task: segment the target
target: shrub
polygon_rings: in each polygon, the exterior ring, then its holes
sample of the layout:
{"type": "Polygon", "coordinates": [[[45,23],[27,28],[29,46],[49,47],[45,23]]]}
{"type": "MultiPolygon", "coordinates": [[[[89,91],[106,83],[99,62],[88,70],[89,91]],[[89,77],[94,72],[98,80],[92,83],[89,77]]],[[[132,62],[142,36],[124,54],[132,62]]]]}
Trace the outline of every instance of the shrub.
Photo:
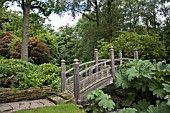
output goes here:
{"type": "Polygon", "coordinates": [[[162,42],[160,40],[159,42],[159,37],[155,35],[154,36],[146,35],[140,35],[135,33],[129,32],[122,32],[114,41],[110,43],[106,42],[103,42],[103,40],[99,41],[100,45],[99,46],[99,55],[102,59],[103,57],[105,58],[109,56],[108,50],[109,46],[113,46],[115,49],[116,56],[119,50],[122,50],[123,54],[123,57],[128,57],[133,58],[133,53],[135,48],[136,49],[139,51],[139,58],[141,59],[145,59],[149,60],[152,59],[156,59],[160,60],[164,58],[166,54],[165,48],[162,42]]]}
{"type": "Polygon", "coordinates": [[[5,57],[7,58],[11,57],[9,55],[9,46],[8,45],[11,41],[14,35],[13,36],[13,32],[6,32],[8,33],[4,33],[0,38],[0,54],[5,57]]]}
{"type": "Polygon", "coordinates": [[[55,88],[59,88],[60,83],[60,79],[58,75],[59,71],[59,68],[54,65],[50,64],[43,64],[39,66],[34,64],[17,59],[0,59],[0,86],[3,87],[8,87],[23,88],[36,87],[45,86],[49,86],[55,88]]]}
{"type": "MultiPolygon", "coordinates": [[[[29,41],[28,51],[29,57],[29,61],[36,64],[48,63],[50,60],[50,50],[46,44],[40,40],[36,38],[32,37],[34,38],[30,38],[29,41]]],[[[14,46],[14,50],[11,50],[10,53],[11,58],[20,58],[21,56],[21,41],[17,42],[14,46]]]]}

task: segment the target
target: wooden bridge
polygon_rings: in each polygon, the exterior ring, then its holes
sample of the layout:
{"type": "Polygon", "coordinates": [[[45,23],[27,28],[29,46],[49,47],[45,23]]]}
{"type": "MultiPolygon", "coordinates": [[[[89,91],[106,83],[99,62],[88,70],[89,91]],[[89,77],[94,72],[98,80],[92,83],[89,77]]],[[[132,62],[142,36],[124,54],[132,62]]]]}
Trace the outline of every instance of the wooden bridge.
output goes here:
{"type": "Polygon", "coordinates": [[[119,65],[123,65],[121,64],[125,61],[129,61],[134,59],[138,59],[138,52],[136,49],[134,52],[134,58],[122,58],[122,53],[120,50],[118,56],[120,57],[117,59],[114,58],[114,51],[113,47],[110,47],[110,59],[98,59],[98,51],[96,48],[94,51],[94,61],[87,62],[82,64],[79,64],[78,59],[75,59],[74,62],[74,67],[66,71],[66,67],[65,60],[62,60],[61,65],[61,88],[62,92],[74,96],[77,102],[84,100],[85,96],[92,91],[98,88],[102,88],[108,85],[113,83],[115,79],[115,62],[118,62],[119,65]],[[68,78],[66,77],[69,76],[68,78]]]}

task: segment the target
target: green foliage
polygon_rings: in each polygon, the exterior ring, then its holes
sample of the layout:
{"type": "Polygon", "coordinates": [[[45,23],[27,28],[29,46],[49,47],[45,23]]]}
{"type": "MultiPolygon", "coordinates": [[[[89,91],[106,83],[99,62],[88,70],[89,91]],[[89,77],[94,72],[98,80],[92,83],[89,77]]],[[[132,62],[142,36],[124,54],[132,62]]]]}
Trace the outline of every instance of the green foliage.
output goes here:
{"type": "Polygon", "coordinates": [[[59,88],[60,82],[60,77],[59,79],[60,72],[60,68],[59,68],[54,65],[50,63],[46,63],[39,65],[40,72],[41,70],[45,76],[43,76],[44,82],[44,83],[42,84],[47,85],[54,88],[59,88]]]}
{"type": "Polygon", "coordinates": [[[164,90],[168,93],[165,98],[166,100],[167,98],[167,103],[170,107],[170,84],[163,84],[164,88],[164,90]]]}
{"type": "Polygon", "coordinates": [[[149,101],[148,103],[144,98],[144,100],[140,100],[136,103],[132,104],[132,108],[134,108],[141,111],[146,111],[146,110],[150,105],[149,101]]]}
{"type": "Polygon", "coordinates": [[[147,110],[148,113],[162,113],[160,112],[165,113],[169,113],[170,111],[170,106],[169,106],[164,102],[160,102],[162,103],[157,103],[157,105],[156,106],[150,105],[147,110]]]}
{"type": "Polygon", "coordinates": [[[122,108],[124,109],[118,110],[118,113],[136,113],[137,110],[133,108],[122,108]]]}
{"type": "Polygon", "coordinates": [[[105,93],[101,90],[96,90],[87,95],[86,99],[85,101],[91,104],[91,105],[86,108],[85,110],[88,111],[93,111],[93,113],[102,113],[104,112],[113,110],[115,106],[115,104],[111,99],[110,95],[104,94],[105,93]]]}
{"type": "Polygon", "coordinates": [[[36,87],[45,86],[49,86],[55,88],[59,88],[60,83],[60,79],[58,75],[59,71],[59,68],[52,64],[43,64],[39,66],[31,63],[22,61],[23,60],[15,59],[3,59],[1,60],[0,61],[0,86],[2,87],[6,87],[23,88],[36,87]]]}
{"type": "Polygon", "coordinates": [[[113,46],[115,49],[115,53],[118,53],[119,50],[122,50],[123,52],[123,57],[128,58],[133,58],[134,53],[134,49],[137,49],[139,52],[139,58],[142,59],[148,59],[146,60],[153,59],[161,59],[165,57],[165,48],[162,42],[160,40],[159,42],[159,37],[155,35],[154,36],[146,35],[140,35],[135,33],[129,32],[122,32],[115,40],[110,43],[105,42],[101,41],[98,43],[100,43],[99,48],[99,56],[102,58],[107,58],[108,56],[108,52],[106,55],[106,51],[107,51],[109,46],[113,46]]]}
{"type": "Polygon", "coordinates": [[[1,14],[0,21],[0,27],[1,25],[0,30],[0,35],[7,32],[11,31],[15,33],[13,34],[17,34],[17,36],[21,37],[22,32],[21,30],[22,22],[22,18],[21,14],[23,14],[19,11],[15,11],[7,10],[7,8],[0,8],[0,16],[1,14]]]}
{"type": "MultiPolygon", "coordinates": [[[[163,83],[167,83],[169,80],[169,73],[164,73],[170,71],[166,69],[168,68],[161,69],[161,68],[164,63],[159,62],[156,66],[154,65],[150,62],[146,60],[145,61],[139,60],[135,60],[130,62],[129,62],[119,68],[116,73],[116,86],[120,87],[120,85],[123,89],[130,88],[134,88],[139,91],[146,92],[152,91],[154,96],[155,94],[157,97],[158,98],[164,98],[165,94],[166,94],[164,90],[163,89],[163,83]]],[[[166,66],[167,64],[169,68],[169,66],[167,63],[166,66]]]]}
{"type": "MultiPolygon", "coordinates": [[[[57,36],[58,35],[56,39],[56,41],[58,45],[58,49],[57,53],[58,51],[57,58],[57,63],[60,64],[62,59],[64,59],[67,63],[68,64],[72,64],[74,59],[76,58],[77,51],[75,51],[75,48],[78,41],[76,27],[69,27],[67,24],[65,27],[61,27],[59,28],[59,32],[57,32],[57,36]]],[[[79,57],[78,55],[77,58],[79,57]]]]}
{"type": "Polygon", "coordinates": [[[147,102],[145,101],[147,100],[141,100],[137,103],[139,104],[133,104],[135,105],[131,107],[133,108],[125,108],[118,110],[118,113],[162,113],[160,112],[165,113],[169,113],[170,111],[170,107],[164,102],[159,103],[161,102],[157,102],[156,106],[152,105],[151,105],[147,102]]]}

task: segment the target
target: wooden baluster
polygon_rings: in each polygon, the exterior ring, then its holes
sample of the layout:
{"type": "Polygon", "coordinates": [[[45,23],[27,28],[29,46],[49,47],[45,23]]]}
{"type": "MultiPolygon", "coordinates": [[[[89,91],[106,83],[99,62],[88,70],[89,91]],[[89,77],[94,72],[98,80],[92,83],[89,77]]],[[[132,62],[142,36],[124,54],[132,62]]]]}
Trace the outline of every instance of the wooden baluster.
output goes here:
{"type": "Polygon", "coordinates": [[[83,80],[82,83],[82,91],[85,87],[85,80],[83,80]]]}
{"type": "Polygon", "coordinates": [[[104,64],[104,69],[108,68],[107,67],[106,61],[104,64]]]}
{"type": "Polygon", "coordinates": [[[115,63],[114,54],[114,50],[112,46],[110,48],[110,53],[111,65],[110,63],[111,67],[111,74],[113,78],[113,83],[115,79],[115,63]]]}
{"type": "Polygon", "coordinates": [[[118,57],[119,57],[120,65],[121,67],[122,63],[122,52],[123,51],[119,50],[118,57]]]}
{"type": "Polygon", "coordinates": [[[134,59],[139,59],[138,54],[138,50],[136,49],[134,49],[134,59]]]}
{"type": "Polygon", "coordinates": [[[80,91],[79,86],[79,66],[78,59],[75,59],[74,62],[74,96],[76,100],[77,104],[79,100],[80,91]]]}
{"type": "Polygon", "coordinates": [[[66,88],[66,67],[65,60],[61,60],[61,92],[65,92],[66,88]]]}
{"type": "MultiPolygon", "coordinates": [[[[95,64],[98,64],[98,53],[98,49],[94,49],[94,54],[95,64]]],[[[98,72],[98,65],[95,67],[95,71],[98,72]]]]}
{"type": "MultiPolygon", "coordinates": [[[[85,75],[86,78],[88,76],[88,72],[86,70],[85,75]]],[[[87,63],[85,66],[85,69],[89,68],[88,67],[87,63]]]]}

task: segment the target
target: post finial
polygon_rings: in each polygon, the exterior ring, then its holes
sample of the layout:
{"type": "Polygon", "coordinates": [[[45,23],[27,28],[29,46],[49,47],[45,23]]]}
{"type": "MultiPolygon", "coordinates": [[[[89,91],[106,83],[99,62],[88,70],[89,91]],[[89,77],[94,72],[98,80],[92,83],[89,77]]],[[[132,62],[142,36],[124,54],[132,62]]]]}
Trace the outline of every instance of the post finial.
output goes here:
{"type": "Polygon", "coordinates": [[[134,51],[138,51],[137,47],[136,49],[135,47],[134,51]]]}
{"type": "Polygon", "coordinates": [[[111,46],[110,45],[109,49],[113,49],[115,47],[111,46]]]}
{"type": "Polygon", "coordinates": [[[78,59],[74,59],[74,63],[78,63],[80,61],[78,59]]]}
{"type": "Polygon", "coordinates": [[[98,49],[94,49],[94,51],[98,51],[98,49]]]}
{"type": "Polygon", "coordinates": [[[61,63],[65,63],[65,62],[64,58],[62,61],[61,59],[61,63]]]}

